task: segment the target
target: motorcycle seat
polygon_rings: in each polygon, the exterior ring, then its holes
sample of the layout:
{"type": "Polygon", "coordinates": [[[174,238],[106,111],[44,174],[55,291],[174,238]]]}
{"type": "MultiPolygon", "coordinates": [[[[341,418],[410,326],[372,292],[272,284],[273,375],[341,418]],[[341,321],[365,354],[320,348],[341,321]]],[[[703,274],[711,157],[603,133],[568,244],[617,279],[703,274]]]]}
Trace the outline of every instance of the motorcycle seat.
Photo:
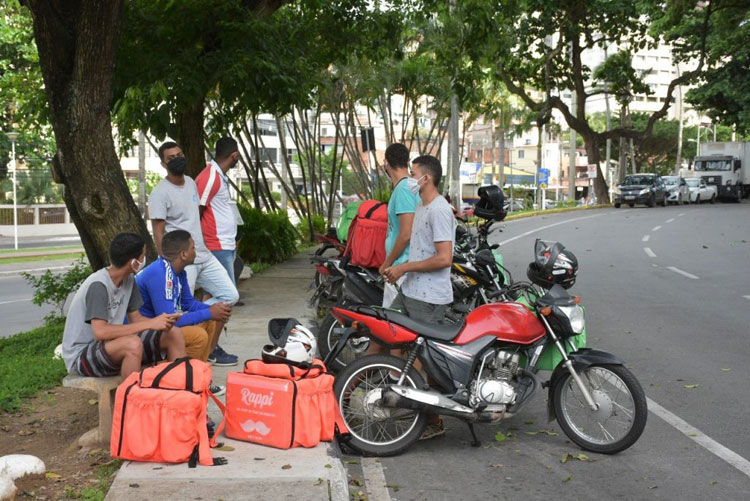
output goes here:
{"type": "Polygon", "coordinates": [[[433,339],[444,341],[450,341],[454,339],[464,327],[464,321],[462,320],[454,324],[437,324],[421,322],[415,320],[402,313],[390,310],[382,310],[381,315],[388,321],[408,329],[422,336],[433,339]]]}

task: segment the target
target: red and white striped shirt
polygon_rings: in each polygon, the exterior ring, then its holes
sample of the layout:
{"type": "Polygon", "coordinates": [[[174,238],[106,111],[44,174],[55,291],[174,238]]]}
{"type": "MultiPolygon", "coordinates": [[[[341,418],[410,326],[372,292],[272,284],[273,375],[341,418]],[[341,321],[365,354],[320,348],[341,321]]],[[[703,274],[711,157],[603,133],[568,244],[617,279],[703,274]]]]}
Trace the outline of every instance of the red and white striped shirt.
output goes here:
{"type": "Polygon", "coordinates": [[[216,162],[211,161],[195,179],[200,199],[200,205],[205,207],[201,219],[201,226],[206,246],[210,250],[234,250],[236,246],[235,240],[237,229],[237,223],[234,212],[231,206],[231,199],[228,184],[223,172],[216,162]]]}

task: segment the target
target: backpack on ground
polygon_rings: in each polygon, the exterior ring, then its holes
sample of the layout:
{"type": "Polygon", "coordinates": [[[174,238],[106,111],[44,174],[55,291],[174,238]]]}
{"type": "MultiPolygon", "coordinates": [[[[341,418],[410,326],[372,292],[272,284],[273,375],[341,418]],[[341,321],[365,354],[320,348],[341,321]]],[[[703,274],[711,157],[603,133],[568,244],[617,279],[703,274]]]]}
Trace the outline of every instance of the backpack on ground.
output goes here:
{"type": "Polygon", "coordinates": [[[385,243],[388,226],[388,219],[387,204],[376,200],[365,200],[358,208],[357,215],[350,226],[347,239],[347,244],[344,255],[350,256],[350,264],[371,268],[379,268],[385,260],[386,256],[385,249],[385,243]]]}
{"type": "Polygon", "coordinates": [[[227,375],[225,418],[219,428],[226,426],[225,435],[229,438],[285,449],[296,447],[313,447],[322,441],[332,441],[337,433],[348,433],[333,392],[334,377],[326,372],[322,361],[316,358],[312,364],[301,364],[297,366],[283,363],[266,363],[261,360],[247,360],[243,372],[232,372],[227,375]]]}
{"type": "Polygon", "coordinates": [[[206,422],[207,404],[210,393],[209,387],[212,377],[210,365],[202,361],[185,357],[171,362],[166,362],[130,374],[119,386],[116,392],[110,448],[110,453],[113,458],[136,461],[178,463],[188,462],[191,468],[198,463],[208,466],[227,463],[223,458],[212,459],[206,422]]]}

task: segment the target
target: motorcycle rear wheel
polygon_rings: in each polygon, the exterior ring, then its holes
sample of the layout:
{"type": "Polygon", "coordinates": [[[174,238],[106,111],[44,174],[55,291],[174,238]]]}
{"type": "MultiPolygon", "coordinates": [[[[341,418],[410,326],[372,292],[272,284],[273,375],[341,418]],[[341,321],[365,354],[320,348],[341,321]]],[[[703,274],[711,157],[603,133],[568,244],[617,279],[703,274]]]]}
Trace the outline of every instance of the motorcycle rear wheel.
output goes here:
{"type": "MultiPolygon", "coordinates": [[[[374,355],[361,358],[348,365],[335,379],[334,392],[344,420],[351,435],[348,445],[364,455],[384,457],[400,454],[419,440],[427,425],[427,417],[424,413],[408,409],[397,409],[381,407],[377,403],[377,391],[382,390],[395,383],[391,375],[400,374],[406,364],[404,360],[388,355],[374,355]]],[[[425,383],[421,375],[412,368],[404,381],[403,385],[415,388],[423,388],[425,383]]]]}
{"type": "MultiPolygon", "coordinates": [[[[335,333],[336,328],[345,327],[341,323],[337,321],[331,312],[329,311],[324,318],[318,330],[317,341],[321,358],[325,359],[337,344],[342,335],[335,333]]],[[[361,338],[350,338],[347,344],[334,360],[328,363],[328,370],[335,373],[339,372],[352,362],[357,359],[362,357],[369,346],[370,340],[365,341],[361,338]]]]}
{"type": "Polygon", "coordinates": [[[599,407],[598,411],[593,411],[588,407],[578,386],[570,373],[565,373],[557,383],[553,395],[553,402],[556,418],[563,431],[575,443],[586,450],[606,454],[615,454],[628,448],[636,442],[644,430],[648,413],[645,395],[638,381],[630,371],[621,365],[595,364],[579,372],[581,378],[599,407]]]}

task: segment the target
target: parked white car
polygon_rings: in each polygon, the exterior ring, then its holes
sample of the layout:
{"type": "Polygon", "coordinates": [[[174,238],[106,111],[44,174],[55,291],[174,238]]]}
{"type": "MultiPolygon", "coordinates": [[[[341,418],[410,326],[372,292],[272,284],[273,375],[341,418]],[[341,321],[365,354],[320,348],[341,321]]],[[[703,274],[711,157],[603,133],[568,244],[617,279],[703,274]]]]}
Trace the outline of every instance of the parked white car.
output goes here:
{"type": "Polygon", "coordinates": [[[690,191],[690,203],[699,203],[707,201],[711,203],[715,203],[717,196],[717,188],[713,185],[707,185],[702,179],[696,177],[686,178],[685,180],[690,191]]]}
{"type": "Polygon", "coordinates": [[[690,202],[690,191],[685,179],[679,176],[663,176],[662,179],[664,182],[667,193],[667,202],[672,203],[681,204],[690,202]]]}

